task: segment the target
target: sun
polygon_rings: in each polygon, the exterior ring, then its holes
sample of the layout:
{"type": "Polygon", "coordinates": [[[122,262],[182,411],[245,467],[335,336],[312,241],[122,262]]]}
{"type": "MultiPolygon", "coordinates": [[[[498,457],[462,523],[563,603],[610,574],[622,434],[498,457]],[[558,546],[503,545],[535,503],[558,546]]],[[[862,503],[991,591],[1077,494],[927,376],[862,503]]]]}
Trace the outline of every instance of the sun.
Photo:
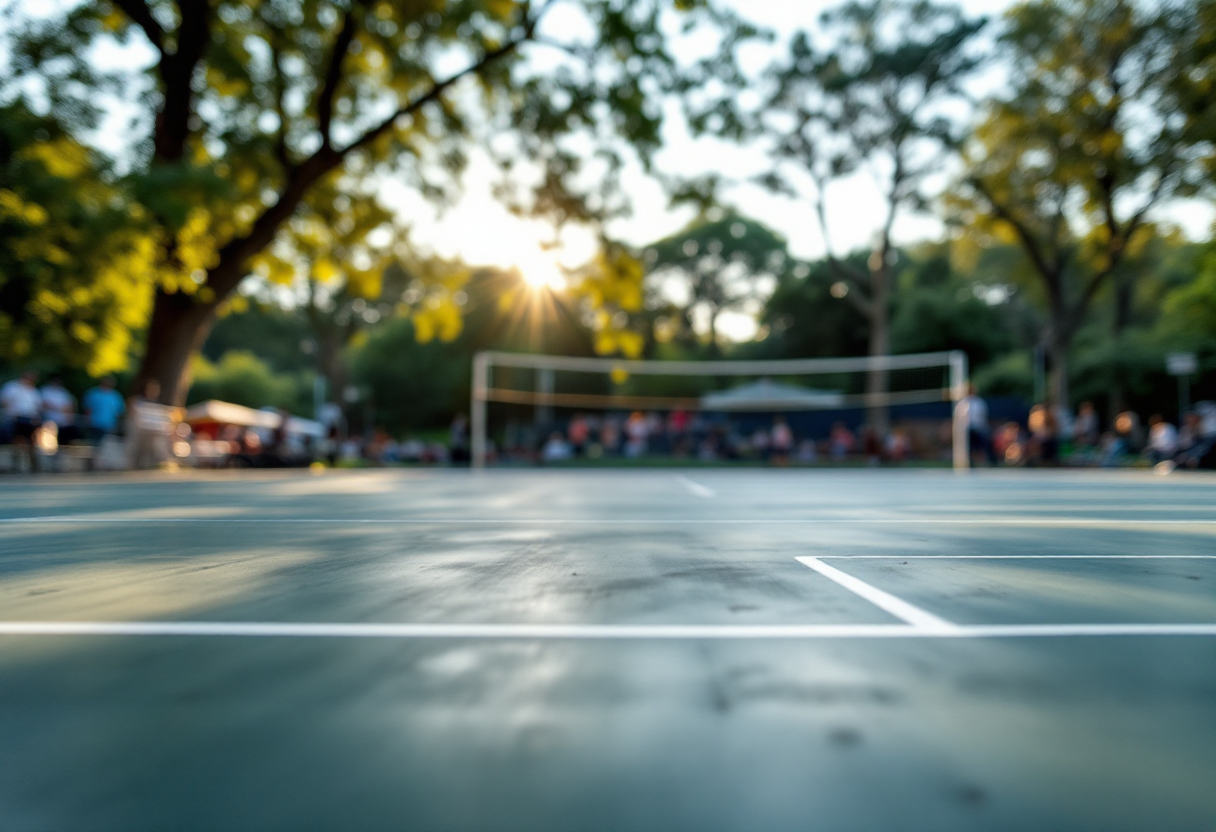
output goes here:
{"type": "Polygon", "coordinates": [[[556,290],[563,288],[566,283],[566,278],[557,260],[546,252],[538,251],[517,258],[515,266],[527,286],[535,290],[547,289],[556,290]]]}

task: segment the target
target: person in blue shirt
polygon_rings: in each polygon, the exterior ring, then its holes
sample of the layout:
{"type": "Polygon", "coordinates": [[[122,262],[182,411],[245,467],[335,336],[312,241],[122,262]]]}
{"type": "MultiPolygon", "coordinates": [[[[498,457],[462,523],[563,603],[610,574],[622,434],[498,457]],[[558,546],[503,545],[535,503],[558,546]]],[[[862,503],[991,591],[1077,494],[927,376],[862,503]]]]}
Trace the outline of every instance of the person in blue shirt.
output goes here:
{"type": "Polygon", "coordinates": [[[113,377],[105,377],[100,381],[99,385],[88,390],[83,397],[83,404],[86,416],[89,438],[94,442],[100,442],[106,435],[115,434],[125,411],[125,401],[115,388],[115,381],[113,377]]]}

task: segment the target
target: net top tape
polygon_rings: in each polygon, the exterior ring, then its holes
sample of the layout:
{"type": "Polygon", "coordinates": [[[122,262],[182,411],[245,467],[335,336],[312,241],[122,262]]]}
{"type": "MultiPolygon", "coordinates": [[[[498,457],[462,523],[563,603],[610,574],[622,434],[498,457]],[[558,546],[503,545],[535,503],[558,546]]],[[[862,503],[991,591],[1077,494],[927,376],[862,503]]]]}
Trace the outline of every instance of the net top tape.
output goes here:
{"type": "Polygon", "coordinates": [[[888,356],[748,361],[672,361],[577,357],[487,351],[476,354],[476,360],[492,366],[584,372],[609,372],[620,370],[639,375],[791,375],[871,370],[923,368],[948,365],[963,353],[956,351],[888,356]]]}

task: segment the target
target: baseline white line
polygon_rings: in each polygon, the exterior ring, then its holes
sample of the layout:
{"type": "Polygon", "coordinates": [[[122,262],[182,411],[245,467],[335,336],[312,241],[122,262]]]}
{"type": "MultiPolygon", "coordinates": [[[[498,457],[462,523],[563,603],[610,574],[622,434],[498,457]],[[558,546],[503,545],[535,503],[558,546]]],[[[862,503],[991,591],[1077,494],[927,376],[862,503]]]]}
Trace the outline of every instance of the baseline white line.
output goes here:
{"type": "Polygon", "coordinates": [[[691,493],[695,496],[708,499],[716,497],[716,492],[711,489],[684,476],[677,475],[676,479],[691,493]]]}
{"type": "Polygon", "coordinates": [[[958,629],[956,625],[850,575],[824,563],[818,557],[796,557],[797,561],[826,577],[894,616],[917,628],[938,631],[947,631],[958,629]]]}
{"type": "Polygon", "coordinates": [[[945,629],[903,625],[656,625],[382,624],[171,621],[159,622],[122,622],[0,621],[0,636],[126,636],[450,639],[584,640],[780,640],[988,638],[1154,636],[1216,636],[1216,624],[1109,624],[952,626],[945,629]]]}
{"type": "Polygon", "coordinates": [[[307,518],[293,517],[175,518],[126,518],[53,515],[36,517],[0,518],[0,525],[37,524],[93,524],[97,523],[142,524],[196,523],[203,524],[274,524],[397,525],[604,525],[777,525],[844,524],[1004,526],[1055,527],[1125,527],[1216,526],[1216,520],[1174,520],[1102,519],[1082,518],[1067,520],[1055,518],[1032,519],[1014,518],[995,518],[980,520],[949,518],[938,519],[914,518],[849,517],[763,518],[568,518],[307,518]]]}
{"type": "Polygon", "coordinates": [[[959,559],[964,560],[983,560],[990,559],[1013,560],[1055,560],[1086,559],[1119,560],[1163,559],[1206,560],[1216,560],[1216,555],[1152,555],[1106,554],[1084,555],[1012,555],[821,555],[820,559],[841,560],[868,559],[885,560],[959,559]]]}

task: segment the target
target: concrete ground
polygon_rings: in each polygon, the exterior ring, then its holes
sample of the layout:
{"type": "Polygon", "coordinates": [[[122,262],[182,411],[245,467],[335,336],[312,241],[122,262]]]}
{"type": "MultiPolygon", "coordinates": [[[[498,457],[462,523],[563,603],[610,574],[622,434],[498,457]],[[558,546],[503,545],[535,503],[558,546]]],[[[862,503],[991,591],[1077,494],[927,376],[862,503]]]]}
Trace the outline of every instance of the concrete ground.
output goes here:
{"type": "Polygon", "coordinates": [[[0,830],[665,830],[1216,830],[1216,478],[1125,473],[884,471],[403,472],[0,479],[0,830]]]}

